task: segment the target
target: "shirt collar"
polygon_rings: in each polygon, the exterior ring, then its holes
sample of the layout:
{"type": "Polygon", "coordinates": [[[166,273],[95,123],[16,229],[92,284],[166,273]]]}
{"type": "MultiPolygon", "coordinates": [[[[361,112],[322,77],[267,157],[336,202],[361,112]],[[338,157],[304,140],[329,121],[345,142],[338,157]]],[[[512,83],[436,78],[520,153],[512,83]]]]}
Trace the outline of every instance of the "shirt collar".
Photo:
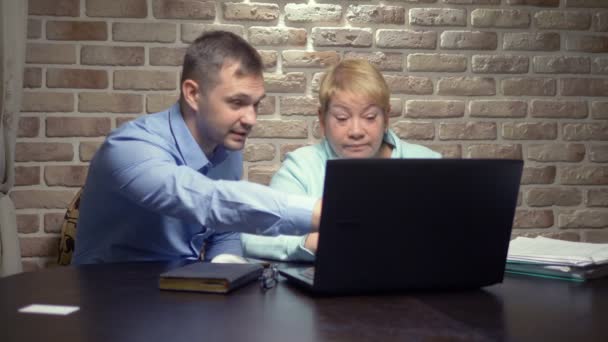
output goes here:
{"type": "Polygon", "coordinates": [[[177,101],[169,110],[169,120],[172,132],[178,148],[185,164],[194,169],[198,170],[210,163],[207,157],[195,140],[188,128],[182,116],[179,103],[177,101]]]}

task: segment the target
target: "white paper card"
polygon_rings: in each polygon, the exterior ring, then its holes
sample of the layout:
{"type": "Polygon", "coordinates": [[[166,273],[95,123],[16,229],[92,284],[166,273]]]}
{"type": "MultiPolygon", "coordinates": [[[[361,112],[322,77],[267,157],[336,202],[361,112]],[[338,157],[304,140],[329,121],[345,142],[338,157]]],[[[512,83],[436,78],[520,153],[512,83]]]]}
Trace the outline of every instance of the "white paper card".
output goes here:
{"type": "Polygon", "coordinates": [[[32,304],[22,308],[17,311],[23,313],[47,314],[54,315],[67,315],[79,310],[79,307],[75,306],[50,305],[41,304],[32,304]]]}

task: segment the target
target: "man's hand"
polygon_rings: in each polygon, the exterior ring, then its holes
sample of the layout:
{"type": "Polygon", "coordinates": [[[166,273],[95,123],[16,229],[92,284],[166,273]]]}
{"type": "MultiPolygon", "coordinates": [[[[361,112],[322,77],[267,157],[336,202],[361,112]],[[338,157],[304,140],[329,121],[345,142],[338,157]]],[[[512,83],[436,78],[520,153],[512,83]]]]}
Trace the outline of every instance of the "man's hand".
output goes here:
{"type": "Polygon", "coordinates": [[[305,248],[315,254],[316,254],[318,243],[318,239],[319,233],[317,232],[312,232],[314,233],[309,233],[306,237],[304,245],[305,248]]]}
{"type": "MultiPolygon", "coordinates": [[[[319,199],[316,203],[313,209],[312,222],[312,231],[318,231],[320,223],[322,207],[322,199],[319,199]]],[[[316,247],[316,242],[315,245],[316,247]]]]}

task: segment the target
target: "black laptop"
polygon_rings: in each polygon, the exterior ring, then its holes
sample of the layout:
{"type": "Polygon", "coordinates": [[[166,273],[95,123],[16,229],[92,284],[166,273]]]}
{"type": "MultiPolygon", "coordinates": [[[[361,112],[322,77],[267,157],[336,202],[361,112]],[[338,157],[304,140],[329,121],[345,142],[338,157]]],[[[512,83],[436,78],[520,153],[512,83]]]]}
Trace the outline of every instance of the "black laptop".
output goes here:
{"type": "Polygon", "coordinates": [[[522,160],[486,159],[342,159],[327,161],[318,249],[314,267],[293,266],[280,269],[282,275],[316,292],[325,293],[352,293],[412,290],[459,289],[477,288],[502,282],[523,165],[522,160]]]}

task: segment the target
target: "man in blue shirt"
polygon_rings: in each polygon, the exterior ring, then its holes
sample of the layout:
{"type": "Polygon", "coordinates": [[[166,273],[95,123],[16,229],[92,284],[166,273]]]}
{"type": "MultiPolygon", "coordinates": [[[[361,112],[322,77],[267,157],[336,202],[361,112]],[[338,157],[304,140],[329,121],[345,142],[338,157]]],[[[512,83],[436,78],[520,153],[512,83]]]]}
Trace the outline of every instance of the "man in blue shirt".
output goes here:
{"type": "Polygon", "coordinates": [[[176,260],[196,260],[204,246],[207,261],[221,253],[242,254],[239,235],[233,231],[251,232],[260,231],[266,234],[292,234],[296,231],[317,229],[320,215],[320,201],[309,197],[284,194],[263,186],[238,180],[242,174],[242,150],[247,136],[256,122],[257,107],[264,96],[263,67],[259,54],[243,39],[231,33],[218,31],[202,35],[187,50],[184,60],[180,101],[165,111],[141,117],[122,126],[109,135],[92,160],[81,200],[75,251],[73,258],[75,264],[110,262],[176,260]]]}

